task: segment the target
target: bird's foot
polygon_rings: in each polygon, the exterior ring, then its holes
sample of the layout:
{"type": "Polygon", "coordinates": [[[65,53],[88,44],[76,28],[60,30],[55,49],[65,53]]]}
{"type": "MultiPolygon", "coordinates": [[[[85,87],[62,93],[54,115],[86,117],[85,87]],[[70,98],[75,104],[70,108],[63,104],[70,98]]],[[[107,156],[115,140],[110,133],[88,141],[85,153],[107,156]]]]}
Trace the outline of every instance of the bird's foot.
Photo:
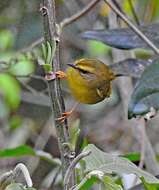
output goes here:
{"type": "Polygon", "coordinates": [[[60,71],[55,72],[57,78],[63,79],[67,78],[67,76],[65,72],[58,70],[60,71]]]}
{"type": "Polygon", "coordinates": [[[63,123],[74,111],[78,105],[80,103],[76,103],[72,108],[70,111],[64,112],[63,112],[61,117],[55,119],[55,120],[60,122],[63,123]]]}
{"type": "Polygon", "coordinates": [[[64,79],[67,77],[66,73],[62,71],[58,70],[60,71],[54,72],[53,71],[46,74],[45,79],[49,81],[51,80],[55,80],[55,78],[64,79]]]}
{"type": "Polygon", "coordinates": [[[71,115],[74,110],[73,110],[66,112],[62,113],[62,116],[54,120],[58,121],[62,123],[71,115]]]}

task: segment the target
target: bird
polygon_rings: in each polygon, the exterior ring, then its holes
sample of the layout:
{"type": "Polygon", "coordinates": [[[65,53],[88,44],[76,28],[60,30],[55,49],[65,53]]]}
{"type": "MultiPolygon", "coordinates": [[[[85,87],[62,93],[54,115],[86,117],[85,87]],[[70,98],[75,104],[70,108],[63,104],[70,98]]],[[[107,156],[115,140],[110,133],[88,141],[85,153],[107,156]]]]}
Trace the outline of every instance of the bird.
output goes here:
{"type": "Polygon", "coordinates": [[[68,66],[69,66],[67,70],[66,69],[66,74],[70,91],[74,98],[79,102],[85,104],[95,104],[99,102],[100,102],[106,98],[110,97],[111,93],[111,90],[112,82],[118,75],[113,72],[110,68],[110,67],[105,64],[101,61],[97,59],[93,59],[85,58],[84,59],[80,59],[75,61],[74,64],[69,63],[68,66]]]}
{"type": "MultiPolygon", "coordinates": [[[[61,71],[57,72],[57,77],[60,78],[67,78],[69,88],[72,95],[77,101],[79,103],[88,104],[92,105],[98,103],[111,96],[112,88],[112,81],[116,79],[117,77],[126,76],[131,76],[136,78],[140,77],[142,72],[146,65],[152,64],[152,62],[145,61],[136,59],[127,59],[115,64],[109,65],[107,65],[103,62],[97,59],[87,58],[81,58],[83,59],[78,59],[73,62],[75,63],[67,63],[68,67],[65,73],[61,71]]],[[[62,121],[63,121],[73,112],[77,105],[77,103],[70,111],[66,112],[63,113],[61,117],[57,118],[57,120],[62,121]]]]}
{"type": "Polygon", "coordinates": [[[63,76],[65,76],[64,78],[67,78],[69,88],[72,95],[77,101],[78,102],[70,111],[66,112],[63,113],[61,117],[57,118],[56,120],[63,122],[70,115],[71,115],[74,110],[79,103],[88,104],[95,104],[102,101],[103,100],[110,97],[111,93],[112,86],[112,82],[116,77],[120,76],[120,74],[116,74],[112,71],[110,67],[105,64],[101,61],[97,59],[83,58],[84,59],[79,59],[77,60],[73,63],[67,63],[68,67],[65,74],[66,75],[62,74],[62,77],[58,75],[59,78],[63,78],[63,76]]]}

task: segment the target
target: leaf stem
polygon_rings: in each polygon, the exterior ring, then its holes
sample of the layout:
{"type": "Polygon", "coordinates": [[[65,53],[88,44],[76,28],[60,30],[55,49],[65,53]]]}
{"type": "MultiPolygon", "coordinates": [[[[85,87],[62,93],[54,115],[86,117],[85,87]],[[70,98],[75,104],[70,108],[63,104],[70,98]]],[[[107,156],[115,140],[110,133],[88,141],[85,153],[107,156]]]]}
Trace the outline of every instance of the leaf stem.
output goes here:
{"type": "Polygon", "coordinates": [[[27,168],[23,163],[19,163],[19,165],[18,163],[13,171],[13,175],[15,175],[16,176],[19,172],[20,170],[22,172],[28,187],[32,187],[33,185],[29,172],[27,168]]]}

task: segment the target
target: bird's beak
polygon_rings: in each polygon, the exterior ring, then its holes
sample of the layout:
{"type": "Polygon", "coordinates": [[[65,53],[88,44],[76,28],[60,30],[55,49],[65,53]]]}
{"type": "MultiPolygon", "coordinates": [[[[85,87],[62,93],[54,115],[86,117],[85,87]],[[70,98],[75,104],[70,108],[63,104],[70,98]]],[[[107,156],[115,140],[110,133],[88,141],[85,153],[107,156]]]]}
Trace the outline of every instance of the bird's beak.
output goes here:
{"type": "Polygon", "coordinates": [[[75,64],[72,63],[68,63],[67,65],[75,69],[77,69],[75,64]]]}

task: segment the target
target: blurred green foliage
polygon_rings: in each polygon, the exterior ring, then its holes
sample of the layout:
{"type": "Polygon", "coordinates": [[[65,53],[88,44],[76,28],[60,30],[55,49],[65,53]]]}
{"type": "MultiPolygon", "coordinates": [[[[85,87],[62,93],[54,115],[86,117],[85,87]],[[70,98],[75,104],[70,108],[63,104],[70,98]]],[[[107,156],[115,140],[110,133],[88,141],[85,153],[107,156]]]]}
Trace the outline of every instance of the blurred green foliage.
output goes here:
{"type": "Polygon", "coordinates": [[[29,53],[25,53],[15,52],[14,48],[15,38],[14,34],[9,30],[2,30],[4,29],[0,30],[0,83],[0,108],[1,112],[0,117],[3,120],[13,129],[21,125],[21,120],[19,116],[14,114],[15,115],[11,114],[16,111],[19,107],[21,100],[21,88],[20,81],[26,82],[29,80],[25,78],[22,78],[22,76],[28,76],[28,75],[33,73],[35,69],[34,59],[33,59],[31,54],[29,53]],[[16,79],[18,78],[15,76],[20,76],[20,78],[16,79]]]}
{"type": "Polygon", "coordinates": [[[1,94],[5,100],[7,107],[8,105],[10,109],[13,110],[17,109],[18,105],[19,107],[20,101],[20,87],[17,81],[18,80],[16,80],[11,76],[7,74],[0,74],[0,84],[1,94]]]}
{"type": "MultiPolygon", "coordinates": [[[[0,2],[0,7],[1,11],[0,18],[0,81],[0,121],[4,119],[8,121],[8,125],[13,129],[18,129],[16,128],[22,124],[22,118],[16,113],[21,103],[21,90],[22,92],[21,81],[23,81],[25,85],[30,80],[16,76],[26,76],[32,74],[35,70],[35,64],[36,58],[32,56],[32,53],[22,53],[25,48],[28,47],[37,40],[43,36],[42,18],[39,12],[39,0],[30,1],[14,0],[10,1],[6,0],[0,2]]],[[[69,59],[76,56],[70,51],[71,47],[75,53],[80,57],[85,56],[106,58],[108,55],[111,60],[111,48],[99,42],[92,40],[85,42],[84,46],[78,46],[77,41],[69,43],[69,45],[65,42],[66,47],[61,51],[65,51],[66,56],[61,56],[62,62],[65,62],[65,57],[69,59]]],[[[158,0],[144,0],[140,1],[136,0],[132,0],[135,9],[138,17],[141,23],[149,23],[158,19],[159,13],[159,5],[158,0]]],[[[0,158],[12,157],[31,156],[38,156],[36,151],[29,146],[25,145],[22,145],[15,148],[7,149],[0,149],[0,158]]],[[[76,147],[80,131],[80,120],[76,120],[72,125],[70,129],[70,146],[73,151],[76,147]]],[[[102,189],[120,189],[113,177],[104,176],[103,178],[105,185],[102,189]]],[[[80,189],[86,189],[91,188],[94,183],[99,184],[100,180],[95,176],[91,176],[80,189]]],[[[133,14],[128,0],[123,0],[121,5],[124,10],[131,18],[133,21],[133,14]]],[[[68,7],[69,3],[67,0],[56,0],[56,4],[58,7],[59,21],[64,17],[60,9],[66,2],[68,7]]],[[[80,167],[77,168],[79,174],[77,177],[79,183],[86,175],[84,168],[84,164],[79,163],[80,167]]],[[[124,156],[125,157],[132,161],[139,161],[140,157],[140,153],[131,153],[124,156]]],[[[23,190],[24,188],[20,184],[12,184],[5,189],[8,190],[23,190]]],[[[81,22],[77,29],[71,31],[69,27],[68,37],[70,37],[74,31],[79,32],[88,26],[83,27],[81,22]]],[[[102,18],[97,17],[101,26],[107,30],[107,19],[105,16],[103,22],[102,18]]],[[[80,146],[81,150],[89,144],[86,136],[80,146]]],[[[155,188],[143,181],[146,188],[156,190],[157,185],[155,188]]],[[[48,63],[44,66],[47,71],[50,71],[50,65],[48,63]]],[[[95,162],[100,163],[99,155],[97,152],[95,162]]],[[[27,140],[32,143],[35,136],[27,140]]],[[[82,7],[83,7],[82,1],[77,1],[77,5],[81,3],[82,7]]],[[[76,11],[73,10],[72,13],[68,8],[69,15],[76,11]]],[[[109,14],[109,10],[106,6],[106,13],[109,14]]],[[[95,27],[99,25],[95,23],[94,25],[89,25],[95,27]]],[[[46,154],[42,156],[47,160],[46,154]]],[[[117,96],[111,98],[119,99],[117,96]]],[[[48,56],[49,60],[53,57],[48,56]]],[[[145,58],[145,53],[143,53],[143,57],[145,58]]],[[[30,52],[35,50],[29,49],[30,52]]],[[[105,107],[109,107],[107,103],[105,107]]],[[[25,188],[26,189],[31,190],[31,188],[25,188]]],[[[87,19],[84,18],[86,23],[87,19]]],[[[69,41],[69,38],[65,40],[69,41]]],[[[36,136],[39,131],[37,131],[36,136]]],[[[103,160],[106,159],[102,157],[103,160]]]]}
{"type": "Polygon", "coordinates": [[[13,47],[14,41],[14,37],[12,33],[10,32],[12,31],[6,30],[1,30],[0,33],[0,52],[5,51],[13,47]]]}
{"type": "Polygon", "coordinates": [[[35,156],[36,153],[35,152],[32,148],[26,145],[22,145],[20,146],[19,146],[15,148],[8,149],[4,149],[0,150],[0,157],[17,157],[29,155],[31,156],[35,156]]]}
{"type": "Polygon", "coordinates": [[[94,57],[102,55],[105,55],[109,53],[111,49],[109,46],[107,46],[100,42],[94,40],[90,40],[87,42],[88,46],[88,51],[90,55],[90,56],[94,57]]]}

